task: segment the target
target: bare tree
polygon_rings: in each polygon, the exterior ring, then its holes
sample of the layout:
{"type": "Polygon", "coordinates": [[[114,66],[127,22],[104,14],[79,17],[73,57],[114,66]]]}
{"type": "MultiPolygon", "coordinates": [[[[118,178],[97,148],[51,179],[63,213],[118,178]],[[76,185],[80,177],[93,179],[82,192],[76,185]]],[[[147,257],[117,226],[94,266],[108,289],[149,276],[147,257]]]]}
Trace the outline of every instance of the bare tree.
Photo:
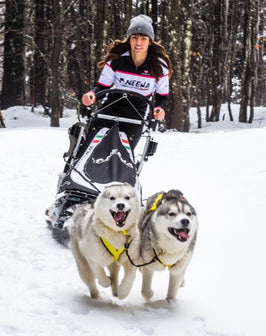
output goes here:
{"type": "Polygon", "coordinates": [[[5,24],[5,1],[3,0],[4,1],[0,1],[0,90],[2,90],[2,86],[3,68],[4,50],[4,42],[5,24]]]}
{"type": "Polygon", "coordinates": [[[257,9],[258,13],[257,32],[257,40],[255,46],[256,59],[257,69],[257,76],[255,86],[256,84],[255,101],[255,105],[260,106],[266,106],[266,94],[265,96],[266,88],[266,68],[265,64],[266,64],[265,58],[266,36],[265,32],[266,16],[266,11],[261,2],[262,1],[258,1],[258,5],[257,9]]]}
{"type": "Polygon", "coordinates": [[[47,0],[35,0],[35,32],[33,49],[34,57],[34,64],[32,68],[32,76],[31,85],[32,89],[31,96],[33,105],[35,106],[39,104],[45,107],[47,104],[48,97],[47,96],[47,87],[48,71],[47,67],[48,57],[48,44],[47,23],[47,13],[48,7],[47,0]]]}
{"type": "Polygon", "coordinates": [[[191,1],[182,2],[181,0],[172,0],[171,5],[171,21],[169,35],[170,33],[169,47],[170,57],[174,67],[174,72],[171,81],[171,119],[167,121],[170,128],[173,128],[185,132],[189,131],[190,125],[189,118],[190,96],[190,79],[189,75],[190,65],[190,59],[191,41],[192,35],[191,31],[192,27],[191,14],[191,1]]]}
{"type": "Polygon", "coordinates": [[[59,126],[59,118],[62,114],[63,106],[69,104],[66,96],[73,95],[80,100],[83,93],[93,87],[100,74],[96,64],[105,54],[105,46],[112,39],[120,39],[124,37],[131,18],[139,14],[146,14],[152,17],[155,31],[155,40],[160,40],[165,47],[172,61],[174,73],[170,82],[170,100],[166,123],[167,127],[187,132],[190,128],[189,115],[190,103],[197,107],[199,124],[201,126],[201,106],[206,106],[206,120],[216,121],[220,119],[221,103],[228,102],[229,119],[233,119],[230,102],[241,102],[239,118],[240,122],[253,122],[253,109],[256,104],[265,104],[265,42],[264,29],[266,16],[262,0],[245,0],[240,2],[227,0],[216,1],[210,0],[163,0],[159,1],[129,0],[118,2],[114,0],[101,1],[83,0],[38,0],[31,1],[25,0],[0,1],[0,16],[2,27],[4,18],[5,31],[0,43],[4,41],[0,54],[4,52],[2,61],[3,75],[3,83],[1,92],[2,104],[4,108],[15,105],[22,105],[29,102],[34,106],[39,103],[44,106],[51,117],[51,126],[59,126]],[[6,4],[6,17],[3,11],[6,4]],[[30,91],[28,88],[30,75],[30,91]],[[248,116],[248,106],[251,112],[248,116]]]}
{"type": "Polygon", "coordinates": [[[24,41],[25,13],[25,0],[10,0],[6,2],[5,25],[4,59],[3,64],[3,79],[1,97],[1,104],[3,109],[16,105],[24,105],[25,101],[25,46],[24,41]]]}
{"type": "Polygon", "coordinates": [[[253,111],[255,92],[255,76],[256,72],[255,49],[257,33],[257,0],[245,0],[244,17],[244,25],[243,48],[242,67],[241,90],[241,100],[239,116],[239,122],[247,122],[251,123],[253,119],[253,111]],[[248,119],[248,114],[247,109],[249,104],[250,106],[250,116],[248,119]]]}
{"type": "Polygon", "coordinates": [[[211,6],[212,12],[212,41],[211,39],[212,52],[210,62],[210,75],[211,81],[210,85],[212,92],[212,109],[209,121],[219,121],[223,94],[223,90],[224,56],[224,47],[225,43],[224,28],[223,12],[224,0],[221,1],[214,1],[211,6]]]}
{"type": "Polygon", "coordinates": [[[56,0],[51,0],[50,4],[51,16],[50,30],[51,38],[51,53],[49,59],[49,95],[51,107],[51,127],[60,127],[59,120],[60,116],[62,116],[62,107],[60,81],[60,71],[62,59],[61,60],[62,44],[62,31],[63,27],[62,22],[62,14],[63,12],[62,7],[62,3],[56,0]]]}
{"type": "Polygon", "coordinates": [[[66,18],[67,22],[66,27],[67,49],[67,55],[68,65],[67,69],[69,84],[69,88],[79,100],[81,98],[82,94],[87,91],[94,83],[94,66],[95,58],[93,44],[94,37],[93,22],[94,11],[91,2],[86,0],[82,0],[78,2],[80,3],[70,2],[68,12],[66,18]]]}

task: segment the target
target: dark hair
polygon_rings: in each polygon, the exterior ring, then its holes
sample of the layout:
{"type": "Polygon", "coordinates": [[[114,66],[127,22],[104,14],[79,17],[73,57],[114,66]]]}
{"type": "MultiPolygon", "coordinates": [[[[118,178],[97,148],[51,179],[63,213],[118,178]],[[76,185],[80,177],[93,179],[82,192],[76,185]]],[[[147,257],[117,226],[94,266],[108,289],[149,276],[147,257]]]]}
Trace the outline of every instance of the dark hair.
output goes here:
{"type": "MultiPolygon", "coordinates": [[[[165,49],[159,42],[151,41],[150,39],[150,45],[148,51],[148,56],[151,62],[151,73],[155,78],[158,82],[159,77],[163,75],[163,71],[162,67],[168,68],[169,73],[169,77],[171,77],[173,71],[170,59],[166,53],[165,49]]],[[[113,41],[106,46],[107,52],[102,61],[98,62],[98,68],[103,68],[106,62],[114,60],[118,58],[127,51],[130,51],[130,47],[129,38],[122,41],[118,40],[113,41]]]]}

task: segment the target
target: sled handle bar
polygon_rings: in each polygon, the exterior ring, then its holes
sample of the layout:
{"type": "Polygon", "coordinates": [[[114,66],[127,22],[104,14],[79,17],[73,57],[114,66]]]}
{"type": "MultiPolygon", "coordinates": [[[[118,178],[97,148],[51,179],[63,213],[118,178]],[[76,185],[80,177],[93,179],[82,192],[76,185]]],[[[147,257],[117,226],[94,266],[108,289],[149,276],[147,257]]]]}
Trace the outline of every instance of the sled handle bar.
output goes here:
{"type": "Polygon", "coordinates": [[[100,114],[99,113],[95,115],[95,117],[100,119],[111,120],[117,122],[123,122],[132,124],[141,125],[143,124],[143,122],[142,120],[126,118],[122,117],[114,116],[110,115],[100,114]]]}
{"type": "Polygon", "coordinates": [[[122,94],[120,95],[124,98],[132,97],[131,96],[139,98],[141,100],[146,103],[150,105],[151,108],[153,108],[153,103],[146,97],[139,93],[132,91],[128,90],[114,89],[105,89],[107,90],[102,90],[98,92],[95,94],[96,98],[97,99],[98,99],[107,94],[111,93],[115,93],[122,94]]]}

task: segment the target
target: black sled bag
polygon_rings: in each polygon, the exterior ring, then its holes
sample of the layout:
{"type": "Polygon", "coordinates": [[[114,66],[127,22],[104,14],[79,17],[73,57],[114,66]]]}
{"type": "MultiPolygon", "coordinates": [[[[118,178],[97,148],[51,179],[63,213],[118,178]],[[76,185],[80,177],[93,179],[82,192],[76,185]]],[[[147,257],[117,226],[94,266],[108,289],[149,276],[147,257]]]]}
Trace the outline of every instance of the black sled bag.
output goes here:
{"type": "Polygon", "coordinates": [[[95,135],[89,144],[84,143],[80,157],[74,165],[66,174],[60,186],[60,192],[71,189],[83,191],[91,193],[100,191],[106,186],[115,183],[122,183],[127,182],[133,186],[136,184],[136,167],[134,161],[134,159],[127,136],[124,132],[119,132],[118,124],[115,124],[111,129],[107,128],[100,129],[95,135]]]}

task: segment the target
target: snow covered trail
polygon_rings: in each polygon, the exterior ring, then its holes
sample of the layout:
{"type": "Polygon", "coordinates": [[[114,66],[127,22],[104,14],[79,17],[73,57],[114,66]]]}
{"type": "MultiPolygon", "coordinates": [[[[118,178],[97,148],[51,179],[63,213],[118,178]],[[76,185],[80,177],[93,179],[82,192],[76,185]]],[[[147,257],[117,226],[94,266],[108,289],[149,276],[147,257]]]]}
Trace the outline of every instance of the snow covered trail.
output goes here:
{"type": "Polygon", "coordinates": [[[1,201],[0,224],[0,334],[4,336],[89,335],[116,335],[131,336],[144,335],[167,336],[171,334],[197,336],[206,335],[223,336],[262,336],[265,332],[266,293],[265,289],[266,277],[265,259],[266,253],[265,235],[266,173],[266,128],[229,132],[216,132],[205,134],[192,134],[168,133],[155,135],[159,145],[158,151],[144,167],[142,177],[144,196],[149,196],[154,192],[176,188],[181,189],[198,212],[200,225],[198,241],[193,259],[186,276],[186,287],[179,292],[178,299],[170,304],[164,301],[168,281],[167,272],[156,274],[154,284],[155,298],[149,303],[145,303],[140,294],[140,276],[139,272],[130,296],[122,301],[112,297],[109,289],[101,288],[102,298],[96,301],[89,298],[87,289],[80,280],[70,251],[57,244],[51,237],[44,222],[44,209],[53,201],[57,180],[57,175],[63,167],[62,155],[68,145],[66,129],[34,128],[0,129],[1,158],[0,171],[1,201]]]}

